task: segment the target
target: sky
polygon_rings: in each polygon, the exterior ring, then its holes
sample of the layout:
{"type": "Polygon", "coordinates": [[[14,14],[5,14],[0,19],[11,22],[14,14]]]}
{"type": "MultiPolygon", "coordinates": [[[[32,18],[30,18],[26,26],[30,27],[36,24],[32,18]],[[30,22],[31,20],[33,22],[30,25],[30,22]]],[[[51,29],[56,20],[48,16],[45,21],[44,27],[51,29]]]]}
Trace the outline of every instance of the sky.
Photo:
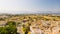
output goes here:
{"type": "Polygon", "coordinates": [[[28,12],[26,13],[30,12],[33,13],[39,11],[48,11],[59,12],[60,10],[60,0],[0,0],[0,13],[19,13],[28,12]]]}

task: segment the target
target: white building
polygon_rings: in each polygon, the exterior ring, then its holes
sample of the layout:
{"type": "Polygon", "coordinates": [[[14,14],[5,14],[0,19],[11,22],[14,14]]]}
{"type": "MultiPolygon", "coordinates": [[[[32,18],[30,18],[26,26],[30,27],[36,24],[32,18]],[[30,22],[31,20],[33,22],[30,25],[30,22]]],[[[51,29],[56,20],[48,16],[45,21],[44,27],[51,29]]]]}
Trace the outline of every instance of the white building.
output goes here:
{"type": "Polygon", "coordinates": [[[4,27],[6,25],[7,21],[0,21],[0,27],[4,27]]]}
{"type": "Polygon", "coordinates": [[[60,33],[59,30],[60,32],[60,27],[54,27],[52,30],[52,34],[60,34],[60,33]]]}
{"type": "Polygon", "coordinates": [[[35,26],[34,28],[34,26],[30,26],[31,34],[42,34],[42,32],[39,28],[35,26]]]}

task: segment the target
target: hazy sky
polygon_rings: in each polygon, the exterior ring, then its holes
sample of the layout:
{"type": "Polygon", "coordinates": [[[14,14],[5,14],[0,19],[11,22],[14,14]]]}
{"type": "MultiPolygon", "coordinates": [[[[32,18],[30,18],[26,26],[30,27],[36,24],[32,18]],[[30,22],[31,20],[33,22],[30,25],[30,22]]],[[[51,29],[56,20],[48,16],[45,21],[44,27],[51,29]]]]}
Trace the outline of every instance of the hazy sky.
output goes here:
{"type": "Polygon", "coordinates": [[[15,13],[19,11],[31,11],[32,12],[32,11],[60,11],[60,0],[0,0],[0,12],[4,13],[3,12],[7,12],[8,13],[8,10],[9,12],[12,12],[12,13],[15,12],[15,13]],[[13,12],[12,12],[13,11],[13,12]]]}

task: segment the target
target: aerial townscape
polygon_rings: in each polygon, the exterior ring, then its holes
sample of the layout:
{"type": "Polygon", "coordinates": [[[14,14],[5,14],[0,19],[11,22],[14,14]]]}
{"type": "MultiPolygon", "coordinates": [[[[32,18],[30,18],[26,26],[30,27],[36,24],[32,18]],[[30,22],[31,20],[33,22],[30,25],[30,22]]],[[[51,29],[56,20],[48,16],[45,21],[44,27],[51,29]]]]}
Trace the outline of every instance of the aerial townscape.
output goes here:
{"type": "Polygon", "coordinates": [[[0,15],[0,34],[60,34],[60,16],[52,15],[47,15],[33,14],[23,15],[25,14],[21,15],[0,15]]]}
{"type": "Polygon", "coordinates": [[[0,0],[0,34],[60,34],[60,0],[0,0]]]}

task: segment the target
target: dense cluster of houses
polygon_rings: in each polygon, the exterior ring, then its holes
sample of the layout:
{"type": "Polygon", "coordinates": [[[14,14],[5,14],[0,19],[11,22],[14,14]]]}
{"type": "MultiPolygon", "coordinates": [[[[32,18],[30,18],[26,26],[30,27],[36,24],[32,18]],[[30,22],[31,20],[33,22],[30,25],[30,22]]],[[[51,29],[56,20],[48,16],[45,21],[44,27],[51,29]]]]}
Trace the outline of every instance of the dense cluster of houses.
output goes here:
{"type": "Polygon", "coordinates": [[[41,21],[39,22],[39,21],[30,26],[31,34],[60,34],[60,21],[41,21]],[[42,25],[42,26],[41,27],[41,25],[42,25]]]}

